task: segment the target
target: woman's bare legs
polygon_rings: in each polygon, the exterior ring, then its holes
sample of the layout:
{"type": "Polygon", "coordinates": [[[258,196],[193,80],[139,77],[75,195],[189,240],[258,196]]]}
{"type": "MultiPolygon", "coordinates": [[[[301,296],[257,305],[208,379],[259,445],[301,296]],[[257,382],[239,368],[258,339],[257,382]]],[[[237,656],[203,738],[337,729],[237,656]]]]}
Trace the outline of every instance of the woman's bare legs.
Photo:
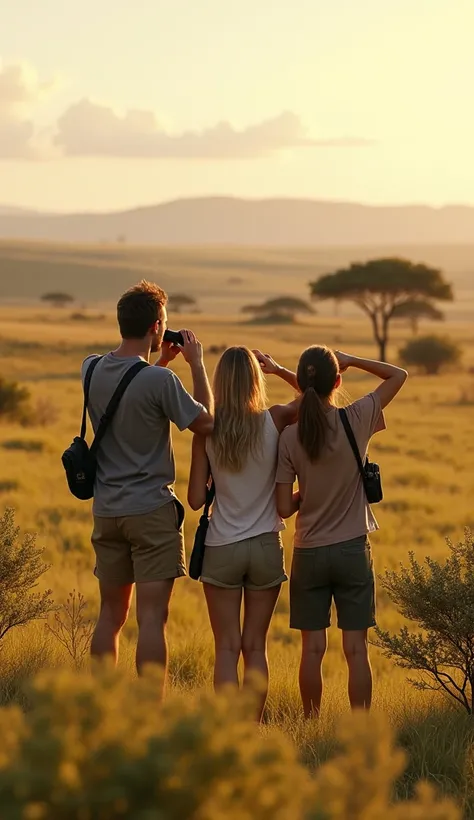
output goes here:
{"type": "Polygon", "coordinates": [[[238,674],[237,670],[242,644],[240,617],[242,594],[242,589],[226,589],[205,582],[203,585],[208,608],[210,621],[215,641],[215,658],[214,685],[216,689],[227,684],[233,684],[238,686],[238,674]]]}
{"type": "Polygon", "coordinates": [[[268,685],[269,675],[267,653],[267,635],[272,616],[280,593],[281,585],[269,589],[261,590],[251,590],[245,589],[244,594],[245,610],[242,640],[242,651],[245,665],[244,686],[252,684],[252,675],[258,674],[264,683],[264,688],[259,699],[257,717],[260,722],[262,716],[268,692],[268,685]]]}

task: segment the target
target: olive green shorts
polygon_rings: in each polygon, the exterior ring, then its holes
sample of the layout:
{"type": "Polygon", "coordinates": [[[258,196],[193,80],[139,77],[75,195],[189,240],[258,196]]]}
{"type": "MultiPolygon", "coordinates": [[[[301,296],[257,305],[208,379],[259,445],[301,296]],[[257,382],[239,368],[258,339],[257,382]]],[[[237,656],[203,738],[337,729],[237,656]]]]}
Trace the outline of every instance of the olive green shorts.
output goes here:
{"type": "Polygon", "coordinates": [[[96,563],[95,574],[99,580],[112,585],[123,586],[137,583],[172,579],[186,575],[183,529],[184,509],[178,499],[174,499],[148,514],[110,518],[94,516],[94,530],[92,536],[92,542],[96,555],[96,563]]]}
{"type": "Polygon", "coordinates": [[[327,546],[311,548],[295,548],[293,558],[290,583],[290,628],[308,631],[324,630],[329,627],[331,622],[331,607],[333,599],[336,607],[339,628],[345,631],[360,631],[375,626],[375,581],[370,543],[366,535],[346,542],[327,546]]]}
{"type": "Polygon", "coordinates": [[[279,533],[271,532],[230,544],[219,546],[206,546],[201,577],[201,581],[220,587],[230,589],[245,588],[251,590],[259,590],[268,589],[279,585],[288,579],[284,566],[284,551],[279,533]]]}

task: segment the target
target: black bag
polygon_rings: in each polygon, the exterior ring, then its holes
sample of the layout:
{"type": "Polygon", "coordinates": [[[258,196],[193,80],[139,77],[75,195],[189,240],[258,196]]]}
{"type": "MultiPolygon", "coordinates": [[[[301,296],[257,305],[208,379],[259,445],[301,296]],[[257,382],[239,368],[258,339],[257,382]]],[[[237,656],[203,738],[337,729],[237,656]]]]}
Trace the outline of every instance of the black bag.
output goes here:
{"type": "Polygon", "coordinates": [[[91,379],[96,366],[102,357],[96,357],[89,366],[84,381],[84,401],[80,437],[75,437],[69,448],[63,453],[62,461],[66,474],[68,485],[71,492],[75,497],[81,500],[90,500],[93,496],[97,465],[97,451],[108,426],[112,420],[121,399],[131,381],[143,368],[149,366],[147,362],[141,361],[131,366],[121,379],[99,423],[95,437],[90,449],[85,441],[87,413],[91,379]]]}
{"type": "Polygon", "coordinates": [[[202,569],[205,549],[205,543],[209,522],[209,515],[211,506],[215,496],[215,488],[214,483],[211,478],[211,483],[206,492],[206,499],[204,509],[199,522],[195,537],[189,565],[189,576],[194,580],[199,580],[202,573],[202,569]]]}
{"type": "Polygon", "coordinates": [[[368,503],[373,504],[380,503],[383,499],[383,494],[379,464],[374,463],[370,463],[368,456],[364,465],[362,461],[357,443],[345,409],[341,408],[339,414],[352,450],[354,454],[364,486],[365,491],[368,503]]]}

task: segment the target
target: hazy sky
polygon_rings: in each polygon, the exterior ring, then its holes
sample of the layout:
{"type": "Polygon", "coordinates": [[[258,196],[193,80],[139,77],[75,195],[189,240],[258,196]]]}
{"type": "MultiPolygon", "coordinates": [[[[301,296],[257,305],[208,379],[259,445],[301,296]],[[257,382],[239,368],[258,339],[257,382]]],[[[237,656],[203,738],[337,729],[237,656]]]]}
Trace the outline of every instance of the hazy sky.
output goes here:
{"type": "Polygon", "coordinates": [[[474,72],[474,0],[179,0],[13,0],[0,0],[0,203],[64,210],[120,208],[191,195],[224,194],[255,197],[290,196],[381,202],[474,203],[474,117],[472,99],[474,72]]]}

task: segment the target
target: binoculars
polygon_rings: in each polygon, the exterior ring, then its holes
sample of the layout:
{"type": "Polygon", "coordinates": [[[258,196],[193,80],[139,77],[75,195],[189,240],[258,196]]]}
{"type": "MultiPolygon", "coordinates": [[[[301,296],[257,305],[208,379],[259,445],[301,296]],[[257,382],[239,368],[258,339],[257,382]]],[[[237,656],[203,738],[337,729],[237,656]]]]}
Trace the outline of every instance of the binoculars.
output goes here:
{"type": "Polygon", "coordinates": [[[184,340],[183,336],[181,332],[167,329],[164,334],[163,339],[164,341],[175,344],[175,345],[184,346],[184,340]]]}

